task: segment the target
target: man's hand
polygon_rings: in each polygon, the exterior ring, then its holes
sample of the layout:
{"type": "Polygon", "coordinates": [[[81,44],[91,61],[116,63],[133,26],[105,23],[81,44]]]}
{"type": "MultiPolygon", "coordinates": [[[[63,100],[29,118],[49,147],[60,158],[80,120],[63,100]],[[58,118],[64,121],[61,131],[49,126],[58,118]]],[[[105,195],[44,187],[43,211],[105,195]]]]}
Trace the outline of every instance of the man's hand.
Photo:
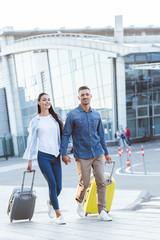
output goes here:
{"type": "Polygon", "coordinates": [[[62,161],[66,164],[64,165],[68,165],[69,162],[71,162],[71,158],[67,155],[68,156],[62,156],[62,161]]]}
{"type": "Polygon", "coordinates": [[[31,173],[32,169],[32,160],[28,160],[28,164],[27,171],[28,169],[31,173]]]}
{"type": "Polygon", "coordinates": [[[111,156],[110,155],[106,155],[105,157],[106,163],[110,164],[112,159],[111,160],[111,156]]]}

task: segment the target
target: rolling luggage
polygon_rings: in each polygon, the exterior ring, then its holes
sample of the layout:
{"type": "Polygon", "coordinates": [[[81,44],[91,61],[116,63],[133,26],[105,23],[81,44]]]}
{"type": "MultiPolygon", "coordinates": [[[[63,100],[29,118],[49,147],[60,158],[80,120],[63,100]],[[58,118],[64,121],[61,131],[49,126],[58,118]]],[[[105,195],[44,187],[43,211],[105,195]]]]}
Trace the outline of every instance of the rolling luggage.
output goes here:
{"type": "Polygon", "coordinates": [[[30,172],[29,170],[25,170],[23,174],[23,178],[21,187],[18,187],[14,188],[11,194],[8,205],[7,214],[8,214],[10,218],[10,222],[12,222],[14,220],[20,220],[27,219],[31,220],[31,219],[33,215],[35,206],[36,194],[34,190],[33,191],[33,186],[35,174],[35,170],[32,170],[31,172],[33,173],[31,187],[24,187],[25,174],[29,172],[30,172]]]}
{"type": "MultiPolygon", "coordinates": [[[[83,206],[85,213],[86,217],[89,214],[94,214],[98,213],[97,200],[97,189],[96,185],[95,178],[94,176],[91,176],[90,185],[87,190],[86,193],[84,200],[83,206]]],[[[113,162],[112,160],[112,167],[110,175],[108,174],[110,173],[105,173],[106,179],[106,211],[109,212],[111,208],[113,198],[114,194],[115,186],[115,181],[113,177],[112,177],[115,164],[114,160],[113,162]]]]}

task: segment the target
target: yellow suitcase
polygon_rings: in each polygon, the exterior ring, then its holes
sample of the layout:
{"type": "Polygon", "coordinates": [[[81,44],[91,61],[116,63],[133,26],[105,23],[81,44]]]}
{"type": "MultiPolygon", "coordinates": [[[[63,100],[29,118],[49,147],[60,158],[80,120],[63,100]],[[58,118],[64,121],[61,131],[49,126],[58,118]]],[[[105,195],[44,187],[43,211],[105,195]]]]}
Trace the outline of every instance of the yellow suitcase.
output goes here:
{"type": "MultiPolygon", "coordinates": [[[[96,191],[97,189],[96,185],[95,178],[94,176],[91,176],[90,185],[87,190],[86,192],[85,199],[83,205],[83,206],[85,213],[86,217],[89,214],[94,214],[98,213],[97,200],[97,195],[96,191]]],[[[115,181],[113,177],[112,177],[115,164],[114,160],[113,162],[112,160],[112,167],[110,175],[108,174],[110,173],[105,173],[106,179],[106,211],[109,212],[111,208],[113,198],[114,194],[115,186],[115,181]]]]}

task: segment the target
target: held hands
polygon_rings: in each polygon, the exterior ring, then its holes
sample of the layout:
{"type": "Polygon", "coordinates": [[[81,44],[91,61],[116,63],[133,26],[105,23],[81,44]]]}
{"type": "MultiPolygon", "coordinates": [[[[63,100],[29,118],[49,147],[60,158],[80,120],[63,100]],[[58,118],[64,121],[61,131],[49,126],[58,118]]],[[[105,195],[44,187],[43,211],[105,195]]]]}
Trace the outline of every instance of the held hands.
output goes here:
{"type": "Polygon", "coordinates": [[[112,160],[110,155],[106,155],[105,157],[106,163],[111,164],[111,160],[112,160]]]}
{"type": "Polygon", "coordinates": [[[28,160],[28,164],[27,171],[28,169],[31,173],[32,169],[32,160],[28,160]]]}
{"type": "Polygon", "coordinates": [[[64,165],[69,165],[67,164],[71,162],[71,158],[67,155],[68,156],[62,156],[62,161],[66,164],[64,165]]]}

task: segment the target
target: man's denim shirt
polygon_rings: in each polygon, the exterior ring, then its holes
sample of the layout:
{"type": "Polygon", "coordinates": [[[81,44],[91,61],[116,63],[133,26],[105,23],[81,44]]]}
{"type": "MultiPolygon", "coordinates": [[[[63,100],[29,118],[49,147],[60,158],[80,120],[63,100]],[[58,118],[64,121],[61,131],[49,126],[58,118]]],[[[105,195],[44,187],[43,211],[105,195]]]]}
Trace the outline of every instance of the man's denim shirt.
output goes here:
{"type": "Polygon", "coordinates": [[[107,148],[107,146],[105,140],[105,136],[101,118],[99,113],[93,109],[91,107],[88,112],[84,111],[82,107],[79,105],[78,107],[69,112],[66,121],[64,128],[63,133],[61,144],[61,155],[66,157],[67,153],[67,149],[70,136],[72,136],[73,142],[73,146],[74,156],[77,158],[88,159],[99,156],[99,155],[103,154],[107,155],[109,154],[107,148]]]}

